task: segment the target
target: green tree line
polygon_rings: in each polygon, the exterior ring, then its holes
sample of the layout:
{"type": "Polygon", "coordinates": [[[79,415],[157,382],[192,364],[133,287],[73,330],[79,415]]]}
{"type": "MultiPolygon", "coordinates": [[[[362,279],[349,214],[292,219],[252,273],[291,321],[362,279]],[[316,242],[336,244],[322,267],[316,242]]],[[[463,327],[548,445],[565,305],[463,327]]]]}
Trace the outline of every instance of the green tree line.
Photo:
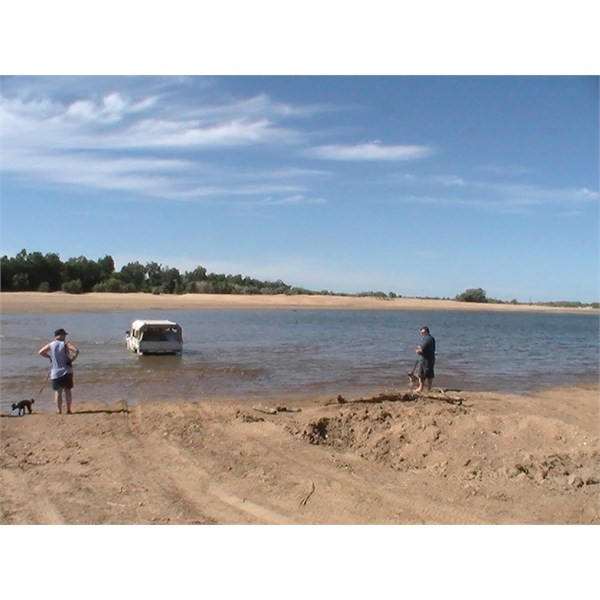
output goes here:
{"type": "Polygon", "coordinates": [[[35,291],[48,292],[61,291],[69,293],[110,292],[132,293],[141,292],[160,294],[206,293],[231,294],[255,294],[310,293],[307,289],[293,288],[282,281],[263,281],[240,275],[230,275],[210,273],[200,265],[193,270],[182,273],[177,269],[152,262],[144,264],[132,261],[116,272],[113,257],[109,255],[94,261],[83,256],[71,258],[63,262],[56,253],[28,252],[24,249],[14,257],[2,256],[0,267],[2,291],[35,291]]]}
{"type": "MultiPolygon", "coordinates": [[[[130,262],[116,272],[114,261],[110,254],[95,261],[82,256],[71,258],[63,262],[57,253],[28,252],[24,249],[14,257],[2,256],[0,260],[1,291],[27,291],[80,293],[99,292],[173,294],[195,293],[210,294],[278,294],[339,295],[376,298],[386,300],[403,297],[393,292],[370,291],[353,294],[337,293],[329,290],[315,291],[289,285],[280,280],[274,281],[263,281],[240,275],[231,275],[208,273],[206,268],[198,265],[194,270],[181,273],[178,269],[151,262],[146,263],[130,262]]],[[[489,298],[483,288],[470,288],[453,298],[460,302],[489,303],[506,303],[500,300],[489,298]]],[[[600,308],[600,304],[596,302],[590,304],[569,301],[541,302],[550,306],[579,308],[584,307],[600,308]]],[[[521,304],[514,299],[509,304],[521,304]]]]}

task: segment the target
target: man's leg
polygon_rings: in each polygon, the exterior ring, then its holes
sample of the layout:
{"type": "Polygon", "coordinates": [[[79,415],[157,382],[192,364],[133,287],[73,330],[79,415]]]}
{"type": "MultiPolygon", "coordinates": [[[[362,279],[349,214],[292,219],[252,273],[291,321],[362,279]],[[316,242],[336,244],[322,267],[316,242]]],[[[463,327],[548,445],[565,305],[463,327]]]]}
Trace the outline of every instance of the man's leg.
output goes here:
{"type": "Polygon", "coordinates": [[[55,393],[55,400],[57,409],[57,413],[61,414],[62,412],[62,389],[60,390],[56,390],[55,393]]]}
{"type": "Polygon", "coordinates": [[[72,390],[70,389],[65,389],[65,398],[66,402],[67,414],[71,414],[72,394],[72,390]]]}

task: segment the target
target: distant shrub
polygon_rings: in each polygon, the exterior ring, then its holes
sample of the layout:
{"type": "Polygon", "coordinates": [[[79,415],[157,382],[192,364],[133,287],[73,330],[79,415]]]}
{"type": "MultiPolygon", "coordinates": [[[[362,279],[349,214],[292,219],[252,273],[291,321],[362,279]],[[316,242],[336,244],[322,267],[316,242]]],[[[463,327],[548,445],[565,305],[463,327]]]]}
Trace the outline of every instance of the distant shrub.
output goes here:
{"type": "Polygon", "coordinates": [[[312,295],[316,293],[312,291],[302,287],[291,287],[287,292],[288,295],[312,295]]]}
{"type": "Polygon", "coordinates": [[[50,286],[48,282],[46,281],[45,281],[41,283],[40,284],[37,291],[39,292],[46,293],[50,292],[50,286]]]}
{"type": "Polygon", "coordinates": [[[473,289],[468,289],[461,294],[457,295],[455,299],[458,301],[464,302],[483,303],[487,303],[488,301],[485,290],[479,288],[473,289]]]}
{"type": "Polygon", "coordinates": [[[385,292],[379,291],[364,291],[366,292],[361,292],[356,295],[359,297],[372,297],[382,299],[387,299],[387,295],[385,292]]]}
{"type": "Polygon", "coordinates": [[[66,293],[73,294],[79,294],[83,293],[83,288],[82,283],[80,279],[71,280],[66,282],[62,284],[62,291],[66,293]]]}
{"type": "Polygon", "coordinates": [[[112,277],[112,278],[97,284],[93,288],[92,292],[103,293],[119,293],[124,291],[124,284],[116,278],[112,277]]]}

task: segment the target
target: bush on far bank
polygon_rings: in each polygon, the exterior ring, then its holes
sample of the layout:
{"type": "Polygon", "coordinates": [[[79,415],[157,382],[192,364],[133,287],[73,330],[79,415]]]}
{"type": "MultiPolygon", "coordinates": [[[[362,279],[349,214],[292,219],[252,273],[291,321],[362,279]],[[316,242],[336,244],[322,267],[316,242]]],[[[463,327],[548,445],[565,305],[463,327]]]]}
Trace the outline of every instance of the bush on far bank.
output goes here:
{"type": "Polygon", "coordinates": [[[80,279],[72,280],[66,282],[62,284],[62,291],[66,293],[73,294],[83,294],[83,288],[82,283],[80,279]]]}
{"type": "Polygon", "coordinates": [[[483,303],[487,303],[488,301],[485,290],[481,288],[471,288],[456,296],[456,301],[464,302],[483,303]]]}

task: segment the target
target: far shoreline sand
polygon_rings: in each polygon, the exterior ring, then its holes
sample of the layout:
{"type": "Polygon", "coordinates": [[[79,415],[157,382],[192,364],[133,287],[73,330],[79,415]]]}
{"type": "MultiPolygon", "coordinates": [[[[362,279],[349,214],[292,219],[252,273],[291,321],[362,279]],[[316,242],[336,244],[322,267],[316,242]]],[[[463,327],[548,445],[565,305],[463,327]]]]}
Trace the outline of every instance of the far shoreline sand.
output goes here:
{"type": "Polygon", "coordinates": [[[206,294],[160,295],[145,293],[99,293],[79,294],[28,292],[1,292],[0,297],[0,312],[4,314],[24,314],[44,312],[60,313],[77,312],[95,312],[129,310],[191,310],[214,309],[289,309],[388,310],[439,310],[509,312],[542,312],[591,314],[600,314],[599,309],[557,307],[538,305],[523,305],[461,302],[449,300],[406,298],[383,299],[372,297],[314,295],[241,295],[206,294]]]}

